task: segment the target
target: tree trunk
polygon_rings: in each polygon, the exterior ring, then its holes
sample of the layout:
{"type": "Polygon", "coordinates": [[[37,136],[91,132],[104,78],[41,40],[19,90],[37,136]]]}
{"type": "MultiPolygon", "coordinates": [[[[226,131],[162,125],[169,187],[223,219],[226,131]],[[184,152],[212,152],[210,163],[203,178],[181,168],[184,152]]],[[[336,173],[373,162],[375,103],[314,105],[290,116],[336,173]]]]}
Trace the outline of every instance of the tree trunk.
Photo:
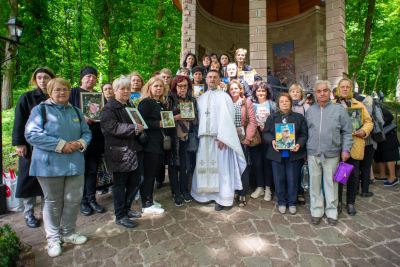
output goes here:
{"type": "Polygon", "coordinates": [[[66,14],[65,31],[66,43],[67,57],[70,71],[71,79],[71,84],[74,84],[74,74],[72,66],[71,56],[70,45],[70,25],[68,22],[69,18],[69,14],[66,9],[66,14]]]}
{"type": "Polygon", "coordinates": [[[378,67],[377,74],[374,85],[373,90],[374,92],[376,88],[376,86],[378,81],[381,68],[380,64],[378,67]]]}
{"type": "MultiPolygon", "coordinates": [[[[4,67],[5,71],[4,71],[2,79],[3,81],[1,95],[1,104],[2,110],[7,110],[13,108],[13,83],[15,74],[16,64],[16,59],[14,58],[4,63],[4,67]]],[[[10,18],[16,17],[18,14],[18,0],[9,0],[9,3],[12,10],[10,18]]],[[[10,52],[8,48],[11,43],[7,42],[5,48],[5,60],[15,55],[17,49],[12,49],[10,52]]],[[[11,39],[12,37],[8,35],[7,38],[11,39]]]]}
{"type": "Polygon", "coordinates": [[[153,60],[153,64],[154,66],[158,66],[159,65],[160,53],[161,52],[159,46],[161,45],[161,41],[159,39],[163,37],[163,33],[162,29],[161,22],[163,16],[163,12],[162,7],[163,9],[163,0],[160,0],[158,8],[158,15],[157,20],[158,26],[156,31],[156,35],[155,54],[153,60]]]}
{"type": "Polygon", "coordinates": [[[114,70],[113,61],[114,48],[108,43],[109,44],[108,49],[109,62],[108,63],[108,81],[113,81],[114,70]]]}

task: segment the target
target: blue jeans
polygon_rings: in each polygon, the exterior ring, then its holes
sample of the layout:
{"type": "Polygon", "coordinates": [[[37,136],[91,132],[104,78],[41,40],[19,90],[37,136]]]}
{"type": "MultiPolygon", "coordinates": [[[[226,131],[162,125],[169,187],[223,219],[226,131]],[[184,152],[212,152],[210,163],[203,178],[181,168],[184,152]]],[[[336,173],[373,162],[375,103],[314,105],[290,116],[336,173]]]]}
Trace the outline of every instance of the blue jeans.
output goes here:
{"type": "Polygon", "coordinates": [[[287,206],[285,205],[293,206],[297,206],[298,183],[300,178],[302,164],[302,160],[290,161],[289,158],[282,158],[280,163],[275,161],[271,161],[273,176],[274,177],[275,191],[278,198],[278,202],[279,206],[287,206]]]}

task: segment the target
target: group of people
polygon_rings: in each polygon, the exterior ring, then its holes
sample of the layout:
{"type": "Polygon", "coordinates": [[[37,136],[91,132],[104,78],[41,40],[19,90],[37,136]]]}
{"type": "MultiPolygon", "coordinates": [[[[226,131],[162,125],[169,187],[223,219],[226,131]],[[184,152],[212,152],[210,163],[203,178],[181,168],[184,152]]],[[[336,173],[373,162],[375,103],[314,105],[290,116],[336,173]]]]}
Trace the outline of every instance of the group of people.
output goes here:
{"type": "MultiPolygon", "coordinates": [[[[274,187],[280,213],[296,214],[298,205],[306,204],[301,181],[301,169],[307,159],[310,173],[310,200],[312,223],[317,224],[325,213],[330,225],[334,226],[341,211],[343,187],[332,180],[339,161],[343,161],[355,166],[347,183],[347,210],[350,215],[356,215],[355,202],[361,178],[362,186],[361,197],[370,197],[371,167],[375,152],[375,161],[383,163],[383,174],[374,180],[385,181],[384,162],[393,162],[399,159],[398,149],[400,145],[394,131],[387,134],[384,151],[369,135],[374,127],[371,116],[383,124],[389,124],[393,118],[384,109],[382,114],[369,96],[354,98],[351,81],[344,78],[337,84],[337,98],[331,101],[331,83],[320,80],[313,86],[315,103],[307,101],[303,88],[297,84],[291,85],[288,93],[282,93],[275,98],[272,80],[263,81],[253,68],[245,63],[247,50],[239,48],[236,52],[236,63],[232,63],[227,54],[204,56],[202,67],[197,67],[196,55],[189,53],[175,78],[170,69],[162,69],[146,82],[138,72],[133,72],[126,77],[122,75],[111,83],[105,83],[101,86],[105,104],[101,111],[99,120],[86,116],[82,111],[81,94],[93,92],[99,75],[93,67],[84,67],[80,73],[80,87],[71,88],[70,82],[56,76],[48,67],[37,68],[30,81],[37,88],[22,95],[16,107],[13,141],[19,156],[19,177],[16,197],[24,198],[24,216],[28,227],[39,227],[39,222],[33,214],[37,195],[42,197],[43,220],[48,242],[48,254],[54,258],[62,253],[61,241],[82,244],[88,239],[75,231],[78,212],[86,216],[105,211],[96,201],[96,183],[98,167],[103,158],[108,171],[113,174],[112,191],[116,224],[130,228],[137,226],[134,218],[140,218],[142,213],[161,214],[165,210],[153,198],[153,189],[163,187],[167,165],[172,196],[176,207],[195,200],[201,202],[215,202],[215,211],[230,209],[236,201],[240,207],[245,207],[251,166],[254,170],[257,186],[251,197],[256,198],[263,196],[265,201],[271,201],[274,187]],[[348,106],[362,109],[364,121],[359,129],[354,129],[346,110],[348,106]],[[255,83],[250,86],[240,75],[242,71],[254,71],[255,83]],[[193,84],[205,84],[204,93],[199,97],[193,96],[193,84]],[[139,193],[142,205],[141,212],[131,210],[132,202],[139,193]],[[193,108],[194,118],[183,118],[182,104],[193,108]],[[168,118],[175,123],[163,123],[162,111],[170,111],[173,116],[168,118]],[[129,116],[129,108],[136,108],[140,116],[129,116]],[[268,107],[256,115],[255,106],[268,107]],[[228,84],[220,83],[223,76],[230,77],[228,84]],[[132,101],[131,94],[140,94],[140,98],[132,101]],[[191,172],[193,176],[191,189],[189,178],[191,172]],[[259,116],[265,118],[260,124],[259,116]]],[[[393,172],[384,184],[389,186],[399,183],[393,172]]]]}

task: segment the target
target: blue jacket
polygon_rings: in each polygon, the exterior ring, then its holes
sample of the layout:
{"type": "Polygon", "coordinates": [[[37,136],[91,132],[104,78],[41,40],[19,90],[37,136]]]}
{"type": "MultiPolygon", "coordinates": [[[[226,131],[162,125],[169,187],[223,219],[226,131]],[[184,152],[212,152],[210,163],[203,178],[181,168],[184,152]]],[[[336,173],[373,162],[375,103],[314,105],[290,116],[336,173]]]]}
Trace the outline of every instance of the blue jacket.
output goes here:
{"type": "Polygon", "coordinates": [[[92,134],[84,118],[82,111],[78,109],[81,122],[75,109],[68,103],[67,105],[57,104],[50,99],[48,99],[32,109],[31,114],[26,125],[25,132],[25,137],[28,143],[34,147],[30,169],[30,175],[34,176],[51,177],[80,175],[85,172],[85,165],[84,156],[82,152],[87,149],[92,137],[92,134]],[[66,142],[77,141],[81,142],[83,146],[83,150],[77,150],[71,153],[61,153],[66,142]],[[43,125],[41,105],[46,105],[46,123],[43,125]]]}

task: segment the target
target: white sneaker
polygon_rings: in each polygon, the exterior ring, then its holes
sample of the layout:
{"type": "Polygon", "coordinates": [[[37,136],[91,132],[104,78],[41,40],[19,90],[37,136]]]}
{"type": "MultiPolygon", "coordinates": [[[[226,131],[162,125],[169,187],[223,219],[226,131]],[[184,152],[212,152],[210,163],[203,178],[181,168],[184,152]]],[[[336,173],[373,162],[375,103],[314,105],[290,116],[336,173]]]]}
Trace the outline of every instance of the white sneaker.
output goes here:
{"type": "Polygon", "coordinates": [[[289,206],[289,212],[291,215],[295,215],[297,213],[297,209],[296,206],[289,206]]]}
{"type": "Polygon", "coordinates": [[[271,201],[272,197],[272,194],[270,189],[268,187],[266,190],[265,188],[264,200],[267,201],[271,201]]]}
{"type": "Polygon", "coordinates": [[[62,254],[61,242],[60,241],[56,241],[49,244],[48,245],[48,255],[51,257],[56,257],[62,254]]]}
{"type": "Polygon", "coordinates": [[[286,206],[279,206],[279,208],[278,209],[281,214],[285,214],[286,212],[286,206]]]}
{"type": "Polygon", "coordinates": [[[153,200],[153,205],[157,207],[158,208],[162,208],[162,205],[159,203],[153,200]]]}
{"type": "Polygon", "coordinates": [[[72,235],[67,237],[61,237],[62,242],[67,242],[79,245],[85,243],[87,241],[87,237],[80,235],[78,234],[80,233],[76,233],[72,235]]]}
{"type": "Polygon", "coordinates": [[[264,191],[262,187],[257,187],[256,189],[251,195],[252,198],[257,198],[262,195],[264,195],[264,191]]]}
{"type": "Polygon", "coordinates": [[[152,206],[147,208],[142,208],[142,212],[145,213],[155,214],[155,215],[164,213],[164,209],[162,208],[160,208],[155,205],[152,206]]]}

